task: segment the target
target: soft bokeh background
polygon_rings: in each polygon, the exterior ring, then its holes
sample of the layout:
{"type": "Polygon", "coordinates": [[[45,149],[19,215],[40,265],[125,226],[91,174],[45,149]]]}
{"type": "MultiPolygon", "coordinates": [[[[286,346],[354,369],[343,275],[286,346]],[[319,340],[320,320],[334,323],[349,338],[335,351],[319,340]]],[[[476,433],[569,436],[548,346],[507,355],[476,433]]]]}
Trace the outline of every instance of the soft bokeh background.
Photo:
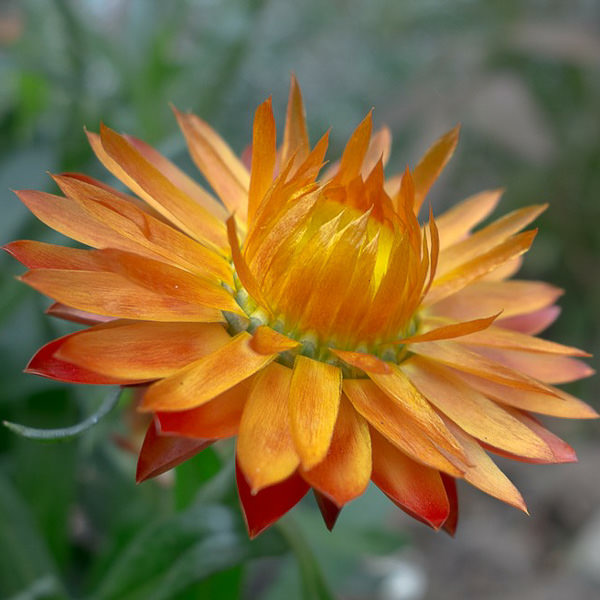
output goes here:
{"type": "MultiPolygon", "coordinates": [[[[46,171],[80,170],[111,181],[91,156],[82,126],[97,130],[100,121],[143,138],[193,172],[169,105],[193,110],[213,124],[239,152],[248,143],[254,107],[270,94],[281,123],[290,72],[296,72],[302,86],[313,141],[331,126],[335,153],[372,105],[377,123],[391,126],[395,142],[390,166],[396,170],[415,163],[428,144],[460,120],[463,126],[458,153],[430,196],[435,212],[479,189],[505,186],[502,212],[531,203],[550,202],[550,208],[538,221],[540,232],[523,270],[527,277],[547,280],[566,289],[561,319],[547,333],[553,339],[600,354],[600,4],[595,0],[486,0],[334,0],[215,0],[162,2],[158,0],[18,0],[0,3],[0,243],[23,237],[61,241],[29,215],[8,188],[53,189],[46,171]]],[[[147,598],[328,598],[310,552],[314,552],[329,585],[340,598],[393,600],[446,599],[589,599],[600,591],[600,445],[596,423],[553,423],[553,428],[573,444],[580,456],[579,465],[546,466],[502,464],[525,495],[531,518],[462,486],[461,526],[454,540],[412,522],[374,490],[345,509],[333,534],[326,533],[310,500],[298,507],[284,529],[247,543],[227,483],[214,476],[220,462],[227,462],[227,446],[178,472],[174,507],[170,479],[133,486],[135,460],[118,436],[127,432],[122,413],[115,413],[77,441],[52,446],[25,440],[0,430],[0,597],[15,600],[54,598],[136,599],[147,598]],[[304,541],[292,544],[296,559],[287,551],[294,527],[304,532],[304,541]],[[197,503],[194,480],[210,480],[197,503]]],[[[20,266],[2,255],[0,287],[0,417],[32,426],[56,427],[75,423],[94,410],[105,391],[67,387],[20,373],[35,349],[67,329],[42,313],[48,302],[13,279],[20,266]]],[[[569,388],[599,409],[597,377],[569,388]]]]}

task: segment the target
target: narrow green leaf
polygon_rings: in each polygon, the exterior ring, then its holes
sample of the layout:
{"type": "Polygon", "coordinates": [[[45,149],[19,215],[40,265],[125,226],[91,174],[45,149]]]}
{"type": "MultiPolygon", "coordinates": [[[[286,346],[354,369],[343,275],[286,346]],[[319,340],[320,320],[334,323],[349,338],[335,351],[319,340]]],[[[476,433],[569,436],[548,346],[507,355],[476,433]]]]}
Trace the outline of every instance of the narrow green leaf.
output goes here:
{"type": "Polygon", "coordinates": [[[122,388],[118,388],[116,392],[107,396],[97,411],[81,422],[73,426],[55,429],[42,429],[29,427],[8,421],[3,421],[3,425],[15,433],[23,437],[40,441],[53,442],[69,441],[86,431],[95,425],[115,407],[119,400],[122,388]]]}

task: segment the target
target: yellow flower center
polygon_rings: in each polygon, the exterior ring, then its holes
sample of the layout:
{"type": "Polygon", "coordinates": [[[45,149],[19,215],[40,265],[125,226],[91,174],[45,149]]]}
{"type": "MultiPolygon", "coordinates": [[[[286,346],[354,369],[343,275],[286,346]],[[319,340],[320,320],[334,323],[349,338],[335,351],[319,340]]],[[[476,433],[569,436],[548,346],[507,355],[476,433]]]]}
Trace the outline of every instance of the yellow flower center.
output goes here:
{"type": "MultiPolygon", "coordinates": [[[[430,275],[430,255],[425,237],[412,211],[397,210],[380,186],[380,201],[356,201],[352,184],[343,186],[330,183],[279,203],[284,208],[269,215],[258,215],[244,243],[243,255],[261,297],[249,293],[238,278],[234,296],[249,318],[249,330],[265,324],[302,343],[302,354],[320,360],[339,363],[328,348],[367,353],[400,363],[407,353],[399,341],[414,334],[418,327],[418,309],[430,275]]],[[[233,330],[238,331],[242,324],[232,325],[233,330]]]]}

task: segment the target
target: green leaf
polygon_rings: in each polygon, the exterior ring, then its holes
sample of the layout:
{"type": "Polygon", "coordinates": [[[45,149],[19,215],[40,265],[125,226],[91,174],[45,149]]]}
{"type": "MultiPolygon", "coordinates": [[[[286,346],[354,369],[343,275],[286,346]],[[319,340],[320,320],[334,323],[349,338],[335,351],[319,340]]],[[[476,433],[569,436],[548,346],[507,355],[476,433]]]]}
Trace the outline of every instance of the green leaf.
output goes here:
{"type": "Polygon", "coordinates": [[[297,561],[302,583],[302,596],[304,600],[334,600],[334,597],[327,584],[320,568],[311,549],[305,540],[300,529],[289,516],[278,522],[278,527],[287,542],[297,561]]]}
{"type": "Polygon", "coordinates": [[[15,423],[8,421],[3,421],[3,425],[15,433],[23,437],[40,441],[53,442],[57,442],[69,441],[86,431],[95,425],[115,407],[119,400],[122,388],[118,388],[117,391],[107,397],[103,402],[96,412],[95,412],[83,421],[73,426],[55,429],[44,429],[34,428],[15,423]]]}
{"type": "Polygon", "coordinates": [[[196,504],[188,510],[150,525],[139,534],[119,556],[115,557],[114,565],[91,598],[95,600],[170,600],[190,586],[214,573],[228,569],[251,557],[279,554],[286,549],[277,534],[261,536],[260,540],[250,543],[234,512],[221,506],[196,504]]]}
{"type": "Polygon", "coordinates": [[[0,546],[3,550],[0,562],[0,597],[6,598],[19,593],[25,598],[64,598],[53,561],[44,542],[24,501],[5,478],[0,475],[0,541],[0,546]],[[39,582],[47,582],[42,586],[47,589],[48,582],[53,582],[52,595],[34,595],[35,589],[43,584],[39,582]]]}
{"type": "Polygon", "coordinates": [[[221,469],[221,461],[218,456],[212,448],[208,447],[200,453],[176,467],[175,472],[175,484],[174,491],[175,507],[177,511],[182,510],[191,505],[199,490],[205,482],[212,478],[221,469]]]}

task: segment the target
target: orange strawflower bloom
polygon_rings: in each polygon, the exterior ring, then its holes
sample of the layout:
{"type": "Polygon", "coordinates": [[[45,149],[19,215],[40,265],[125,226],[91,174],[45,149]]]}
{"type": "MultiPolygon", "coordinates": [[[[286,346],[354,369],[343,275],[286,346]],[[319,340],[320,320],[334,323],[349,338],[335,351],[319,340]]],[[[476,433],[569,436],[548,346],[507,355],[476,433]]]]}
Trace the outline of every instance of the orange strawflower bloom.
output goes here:
{"type": "Polygon", "coordinates": [[[363,493],[371,480],[403,510],[434,528],[455,529],[457,520],[456,479],[462,479],[507,503],[526,511],[521,495],[490,458],[487,451],[536,464],[575,461],[574,450],[543,427],[531,412],[567,418],[596,418],[596,411],[553,385],[589,376],[593,371],[579,359],[585,352],[535,337],[557,317],[560,290],[545,283],[510,279],[533,241],[535,230],[521,231],[546,208],[540,205],[519,209],[471,234],[472,229],[492,212],[502,192],[482,191],[422,225],[416,219],[427,193],[452,154],[458,139],[457,127],[438,140],[413,170],[387,179],[383,176],[392,138],[385,127],[373,135],[371,113],[355,129],[340,159],[324,168],[328,134],[310,149],[300,89],[292,80],[282,144],[278,147],[270,99],[258,107],[254,121],[250,169],[208,125],[193,114],[175,112],[192,156],[219,201],[146,143],[104,127],[88,137],[99,160],[137,196],[126,195],[86,176],[68,173],[53,177],[65,196],[23,190],[17,195],[41,221],[65,235],[95,249],[74,249],[32,241],[15,241],[5,248],[30,269],[21,280],[55,300],[48,313],[92,326],[52,342],[36,353],[27,370],[50,378],[79,383],[148,386],[138,408],[155,416],[139,456],[139,481],[171,468],[216,440],[237,435],[237,484],[250,535],[255,536],[295,505],[312,487],[328,527],[332,527],[342,506],[363,493]]]}

